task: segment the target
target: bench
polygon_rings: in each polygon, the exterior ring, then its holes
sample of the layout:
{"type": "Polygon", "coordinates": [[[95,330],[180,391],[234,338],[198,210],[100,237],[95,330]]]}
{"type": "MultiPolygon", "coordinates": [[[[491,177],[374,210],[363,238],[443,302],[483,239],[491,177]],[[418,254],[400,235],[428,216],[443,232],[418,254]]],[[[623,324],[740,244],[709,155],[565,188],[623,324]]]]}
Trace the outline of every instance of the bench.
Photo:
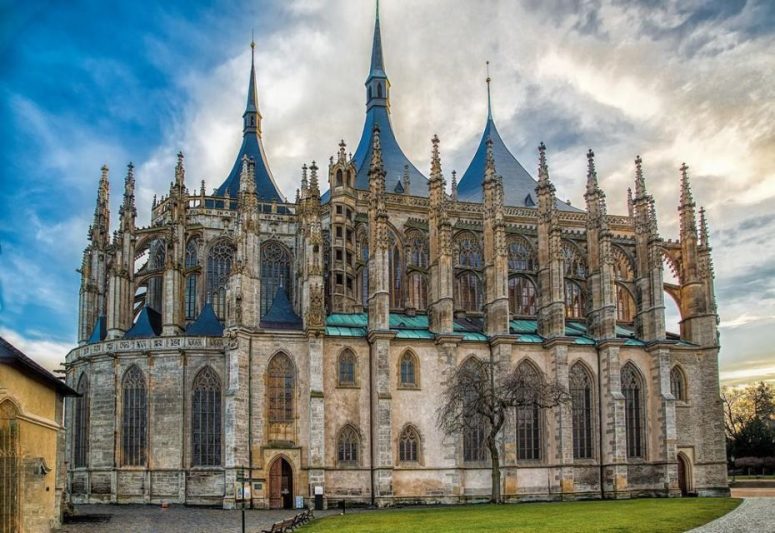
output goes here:
{"type": "Polygon", "coordinates": [[[269,530],[262,530],[262,533],[287,533],[291,532],[298,527],[314,519],[314,515],[312,509],[305,509],[305,510],[291,518],[286,519],[282,521],[275,522],[269,530]]]}

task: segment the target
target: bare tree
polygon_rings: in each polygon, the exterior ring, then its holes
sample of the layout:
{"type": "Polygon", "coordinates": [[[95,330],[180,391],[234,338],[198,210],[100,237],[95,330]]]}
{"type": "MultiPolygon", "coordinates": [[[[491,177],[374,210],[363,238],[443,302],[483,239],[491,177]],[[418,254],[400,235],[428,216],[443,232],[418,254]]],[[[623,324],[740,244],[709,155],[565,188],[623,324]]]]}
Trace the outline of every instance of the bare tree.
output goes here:
{"type": "Polygon", "coordinates": [[[446,382],[441,404],[437,411],[437,426],[448,436],[464,434],[468,432],[484,432],[484,445],[489,449],[491,464],[491,503],[502,503],[500,487],[500,455],[497,438],[508,415],[517,408],[526,407],[549,409],[569,401],[570,397],[566,389],[558,384],[547,382],[540,373],[527,371],[518,367],[509,372],[499,372],[499,364],[471,358],[453,372],[446,382]]]}

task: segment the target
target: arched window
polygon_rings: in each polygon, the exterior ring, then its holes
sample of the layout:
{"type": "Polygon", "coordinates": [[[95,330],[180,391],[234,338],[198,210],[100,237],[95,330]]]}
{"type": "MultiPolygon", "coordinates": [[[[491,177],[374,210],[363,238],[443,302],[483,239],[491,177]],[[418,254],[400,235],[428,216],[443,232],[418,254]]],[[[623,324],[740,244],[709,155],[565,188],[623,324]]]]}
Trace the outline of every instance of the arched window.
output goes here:
{"type": "Polygon", "coordinates": [[[576,282],[569,280],[565,280],[564,286],[565,290],[564,294],[565,300],[565,310],[567,318],[584,318],[584,302],[582,289],[576,282]]]}
{"type": "Polygon", "coordinates": [[[462,309],[468,312],[480,312],[482,304],[482,283],[476,273],[469,271],[464,271],[457,277],[455,287],[456,291],[455,298],[457,309],[462,309]]]}
{"type": "Polygon", "coordinates": [[[222,429],[221,400],[221,385],[219,377],[210,366],[203,368],[196,376],[193,382],[192,391],[191,420],[191,458],[192,466],[221,466],[222,429]]]}
{"type": "MultiPolygon", "coordinates": [[[[478,394],[472,390],[468,390],[464,397],[463,408],[463,458],[465,462],[482,462],[486,460],[486,452],[485,443],[487,424],[486,420],[476,409],[478,394]]],[[[480,377],[483,371],[480,363],[472,358],[464,362],[464,371],[475,373],[480,377]]]]}
{"type": "Polygon", "coordinates": [[[420,439],[417,431],[413,426],[408,425],[403,430],[399,438],[399,462],[419,462],[420,454],[420,439]]]}
{"type": "Polygon", "coordinates": [[[382,85],[383,84],[379,83],[377,85],[377,96],[378,98],[382,98],[383,96],[383,92],[382,85]]]}
{"type": "Polygon", "coordinates": [[[293,441],[295,434],[294,430],[295,414],[295,373],[293,365],[288,356],[283,353],[279,353],[273,357],[268,366],[267,376],[268,380],[267,393],[268,397],[270,432],[270,440],[293,441]]]}
{"type": "Polygon", "coordinates": [[[643,382],[640,373],[632,363],[628,362],[621,370],[621,383],[622,391],[625,401],[625,417],[627,452],[627,456],[631,458],[642,458],[644,454],[644,405],[643,382]]]}
{"type": "Polygon", "coordinates": [[[562,252],[564,263],[564,268],[565,276],[573,278],[584,279],[586,276],[586,263],[575,245],[567,241],[562,241],[562,252]]]}
{"type": "Polygon", "coordinates": [[[198,246],[196,240],[190,239],[187,244],[185,254],[185,270],[186,270],[184,303],[186,319],[191,320],[195,319],[198,313],[197,289],[198,281],[198,274],[195,270],[199,267],[198,258],[198,246]]]}
{"type": "Polygon", "coordinates": [[[337,441],[337,461],[339,466],[357,466],[359,459],[360,436],[353,426],[348,424],[341,429],[337,441]]]}
{"type": "Polygon", "coordinates": [[[260,316],[263,317],[270,309],[279,287],[284,288],[287,292],[289,300],[291,296],[290,291],[291,287],[290,280],[291,256],[286,247],[276,240],[271,240],[264,243],[261,247],[261,303],[260,316]]]}
{"type": "Polygon", "coordinates": [[[405,352],[400,359],[400,387],[405,388],[415,388],[419,386],[416,357],[410,352],[405,352]]]}
{"type": "Polygon", "coordinates": [[[524,276],[514,276],[509,279],[508,287],[509,295],[509,309],[512,314],[522,316],[535,316],[537,313],[536,300],[536,291],[534,283],[528,278],[524,276]]]}
{"type": "Polygon", "coordinates": [[[147,396],[145,380],[142,371],[133,364],[125,373],[122,384],[123,398],[122,405],[123,409],[122,424],[122,457],[124,465],[139,466],[146,464],[147,448],[147,396]]]}
{"type": "Polygon", "coordinates": [[[224,240],[220,240],[212,246],[209,252],[207,260],[207,301],[211,303],[215,314],[221,319],[225,319],[226,305],[226,287],[230,273],[234,255],[234,248],[232,244],[224,240]]]}
{"type": "Polygon", "coordinates": [[[625,252],[618,246],[612,246],[612,252],[614,264],[614,273],[616,281],[632,281],[634,278],[634,272],[631,260],[625,252]]]}
{"type": "Polygon", "coordinates": [[[338,382],[340,386],[354,386],[356,383],[356,373],[357,363],[355,354],[351,350],[347,349],[339,355],[338,364],[338,382]]]}
{"type": "Polygon", "coordinates": [[[573,434],[573,447],[574,459],[591,459],[593,454],[592,441],[592,379],[586,368],[580,363],[576,363],[571,368],[569,375],[569,388],[571,399],[573,434]]]}
{"type": "Polygon", "coordinates": [[[76,390],[81,395],[75,399],[75,405],[74,412],[75,416],[74,425],[74,457],[73,461],[75,467],[84,467],[88,465],[89,435],[89,382],[85,372],[80,377],[76,390]]]}
{"type": "Polygon", "coordinates": [[[633,298],[627,289],[624,286],[616,285],[617,301],[617,321],[624,322],[633,322],[635,315],[635,306],[633,298]]]}
{"type": "Polygon", "coordinates": [[[508,262],[509,270],[517,272],[534,271],[536,262],[532,247],[522,236],[512,236],[509,241],[508,248],[508,262]]]}
{"type": "MultiPolygon", "coordinates": [[[[146,304],[153,309],[159,312],[163,311],[163,278],[160,274],[149,278],[147,284],[146,304]]],[[[148,272],[159,272],[163,271],[166,260],[166,242],[162,239],[155,239],[149,246],[148,272]]]]}
{"type": "MultiPolygon", "coordinates": [[[[516,426],[517,456],[518,460],[541,460],[542,443],[541,418],[541,411],[535,399],[531,402],[531,398],[527,398],[526,405],[518,406],[516,410],[516,426]]],[[[530,389],[536,390],[540,379],[539,372],[533,364],[523,361],[517,368],[516,372],[520,376],[520,380],[530,389]]]]}
{"type": "Polygon", "coordinates": [[[391,234],[391,246],[389,254],[390,282],[390,307],[395,309],[403,306],[402,290],[403,270],[401,255],[400,245],[395,236],[391,234]]]}
{"type": "Polygon", "coordinates": [[[409,250],[409,259],[408,257],[409,266],[425,269],[428,267],[428,242],[423,233],[417,230],[409,231],[406,237],[409,250]]]}
{"type": "Polygon", "coordinates": [[[335,186],[342,186],[343,184],[343,174],[341,169],[336,170],[335,182],[335,186]]]}
{"type": "Polygon", "coordinates": [[[423,310],[427,308],[427,279],[426,275],[418,271],[413,271],[408,276],[408,281],[407,285],[408,289],[408,304],[418,310],[423,310]]]}
{"type": "Polygon", "coordinates": [[[684,372],[677,364],[671,369],[670,376],[670,380],[671,392],[676,400],[681,401],[686,401],[687,397],[686,390],[686,381],[684,372]]]}
{"type": "Polygon", "coordinates": [[[482,255],[481,246],[478,238],[473,233],[467,232],[463,232],[456,238],[457,258],[457,267],[479,269],[482,267],[482,255]]]}

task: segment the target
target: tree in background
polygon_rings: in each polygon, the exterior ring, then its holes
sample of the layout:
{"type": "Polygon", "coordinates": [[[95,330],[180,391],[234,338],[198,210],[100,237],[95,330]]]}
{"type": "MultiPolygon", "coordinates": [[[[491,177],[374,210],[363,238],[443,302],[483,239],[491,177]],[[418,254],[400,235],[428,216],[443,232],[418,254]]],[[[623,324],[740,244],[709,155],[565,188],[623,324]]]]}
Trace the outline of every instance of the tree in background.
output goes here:
{"type": "Polygon", "coordinates": [[[757,470],[768,468],[772,469],[775,464],[775,390],[771,384],[760,382],[742,387],[723,387],[722,392],[722,400],[724,408],[724,418],[727,441],[727,452],[729,457],[735,457],[734,466],[757,470]]]}

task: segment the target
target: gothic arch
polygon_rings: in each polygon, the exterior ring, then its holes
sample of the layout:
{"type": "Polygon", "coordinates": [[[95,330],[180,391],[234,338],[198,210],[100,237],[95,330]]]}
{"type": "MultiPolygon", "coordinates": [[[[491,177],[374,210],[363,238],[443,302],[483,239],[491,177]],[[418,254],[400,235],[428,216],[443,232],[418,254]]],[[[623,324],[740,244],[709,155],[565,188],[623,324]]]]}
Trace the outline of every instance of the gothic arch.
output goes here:
{"type": "Polygon", "coordinates": [[[423,436],[414,424],[407,422],[403,426],[398,434],[397,445],[397,463],[413,463],[423,465],[424,461],[423,457],[424,443],[423,436]]]}
{"type": "Polygon", "coordinates": [[[461,230],[454,235],[453,240],[453,245],[455,254],[454,265],[456,268],[463,269],[480,270],[483,266],[484,261],[482,240],[480,236],[469,230],[461,230]]]}
{"type": "Polygon", "coordinates": [[[210,242],[205,255],[206,261],[205,283],[206,287],[206,301],[211,303],[216,315],[223,320],[226,315],[226,287],[236,255],[236,248],[232,240],[226,237],[221,237],[210,242]]]}
{"type": "Polygon", "coordinates": [[[260,300],[260,316],[262,317],[269,311],[279,288],[284,288],[289,299],[292,300],[292,282],[291,275],[293,256],[287,246],[277,239],[270,239],[261,243],[260,250],[260,279],[261,285],[260,300]]]}
{"type": "Polygon", "coordinates": [[[645,458],[646,454],[647,441],[646,437],[647,423],[646,409],[647,405],[647,382],[642,373],[635,363],[630,360],[621,367],[621,388],[625,403],[625,417],[626,449],[628,458],[645,458]]]}
{"type": "Polygon", "coordinates": [[[81,396],[74,398],[74,405],[73,458],[74,467],[84,467],[88,466],[90,423],[90,396],[89,392],[90,388],[89,377],[84,369],[81,373],[77,382],[76,390],[81,396]]]}
{"type": "Polygon", "coordinates": [[[537,257],[535,249],[528,239],[521,235],[509,235],[507,240],[508,262],[509,271],[516,272],[535,272],[537,263],[537,257]]]}
{"type": "Polygon", "coordinates": [[[363,461],[363,437],[359,429],[355,424],[349,422],[344,424],[337,432],[336,437],[336,465],[342,467],[357,467],[361,465],[363,461]]]}
{"type": "Polygon", "coordinates": [[[344,347],[339,352],[337,356],[337,385],[341,387],[356,387],[359,383],[359,370],[358,357],[355,351],[349,347],[344,347]]]}
{"type": "Polygon", "coordinates": [[[417,355],[411,348],[406,348],[397,359],[397,368],[398,388],[405,389],[419,389],[421,385],[421,374],[420,361],[417,355]]]}
{"type": "Polygon", "coordinates": [[[298,389],[298,372],[292,359],[286,352],[279,350],[268,360],[266,374],[266,402],[268,426],[268,441],[296,442],[296,418],[297,412],[296,408],[298,389]]]}
{"type": "Polygon", "coordinates": [[[636,301],[629,287],[622,283],[617,282],[615,283],[616,295],[616,301],[617,321],[627,323],[633,322],[637,313],[636,301]]]}
{"type": "Polygon", "coordinates": [[[415,228],[411,228],[405,231],[407,266],[408,270],[418,269],[424,272],[427,271],[429,260],[429,245],[427,233],[415,228]]]}
{"type": "Polygon", "coordinates": [[[688,393],[686,373],[681,365],[677,363],[671,368],[670,375],[670,383],[671,391],[676,401],[688,401],[688,393]]]}
{"type": "Polygon", "coordinates": [[[147,453],[148,410],[147,385],[144,373],[136,364],[131,364],[125,371],[121,381],[121,461],[123,465],[136,466],[141,466],[146,463],[147,453]]]}
{"type": "Polygon", "coordinates": [[[573,450],[574,459],[593,459],[594,445],[595,440],[593,436],[596,420],[593,414],[596,399],[595,390],[594,374],[588,364],[581,359],[577,359],[569,368],[569,390],[571,398],[571,411],[573,450]]]}
{"type": "MultiPolygon", "coordinates": [[[[544,426],[545,422],[542,409],[528,396],[523,396],[527,401],[525,405],[519,406],[515,410],[517,461],[541,461],[544,457],[544,449],[545,433],[544,426]]],[[[529,356],[525,356],[518,363],[515,369],[515,374],[520,377],[522,383],[533,382],[537,385],[543,380],[543,373],[538,366],[529,356]]],[[[526,393],[530,394],[529,386],[526,393]]]]}
{"type": "Polygon", "coordinates": [[[563,271],[565,277],[580,280],[586,279],[587,274],[587,266],[584,253],[578,244],[568,239],[562,239],[561,250],[563,261],[563,271]]]}
{"type": "Polygon", "coordinates": [[[617,245],[611,246],[614,265],[614,274],[616,281],[625,282],[630,282],[634,281],[635,275],[635,268],[633,259],[630,256],[623,248],[617,245]]]}

